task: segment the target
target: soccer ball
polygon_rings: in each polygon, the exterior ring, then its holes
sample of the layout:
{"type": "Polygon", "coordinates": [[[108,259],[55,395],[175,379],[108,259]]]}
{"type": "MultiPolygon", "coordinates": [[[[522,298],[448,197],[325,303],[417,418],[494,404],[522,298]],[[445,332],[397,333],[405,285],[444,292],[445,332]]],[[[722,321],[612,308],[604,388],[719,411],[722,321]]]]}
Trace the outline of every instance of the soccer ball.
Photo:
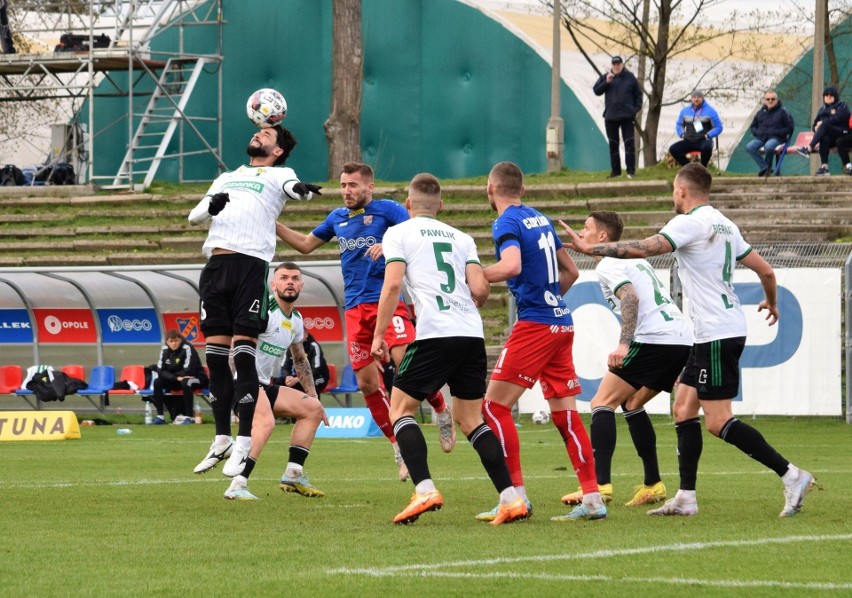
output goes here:
{"type": "Polygon", "coordinates": [[[246,107],[248,118],[257,126],[263,128],[268,128],[280,123],[285,118],[287,109],[287,104],[285,99],[282,94],[275,90],[270,88],[264,88],[256,91],[249,97],[246,107]]]}
{"type": "Polygon", "coordinates": [[[542,425],[547,424],[550,420],[550,412],[543,410],[536,410],[532,415],[532,420],[535,424],[542,425]]]}

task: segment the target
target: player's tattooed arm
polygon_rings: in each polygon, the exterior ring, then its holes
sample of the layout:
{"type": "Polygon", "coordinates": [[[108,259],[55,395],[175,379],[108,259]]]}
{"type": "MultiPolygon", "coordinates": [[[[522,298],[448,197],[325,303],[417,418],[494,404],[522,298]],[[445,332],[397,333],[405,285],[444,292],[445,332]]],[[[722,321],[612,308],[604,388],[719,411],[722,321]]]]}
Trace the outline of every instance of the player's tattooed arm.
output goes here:
{"type": "Polygon", "coordinates": [[[613,243],[599,244],[594,245],[591,249],[591,254],[622,259],[631,258],[641,258],[659,255],[672,252],[673,248],[667,239],[659,233],[643,240],[637,241],[621,241],[613,243]]]}
{"type": "Polygon", "coordinates": [[[292,344],[290,348],[293,358],[294,369],[301,385],[307,395],[313,397],[317,396],[312,373],[307,355],[302,344],[298,342],[292,344]]]}
{"type": "Polygon", "coordinates": [[[635,292],[632,284],[628,283],[623,285],[617,290],[616,295],[619,299],[621,303],[621,312],[622,322],[619,343],[628,345],[632,342],[635,332],[638,320],[638,315],[639,299],[635,292]]]}

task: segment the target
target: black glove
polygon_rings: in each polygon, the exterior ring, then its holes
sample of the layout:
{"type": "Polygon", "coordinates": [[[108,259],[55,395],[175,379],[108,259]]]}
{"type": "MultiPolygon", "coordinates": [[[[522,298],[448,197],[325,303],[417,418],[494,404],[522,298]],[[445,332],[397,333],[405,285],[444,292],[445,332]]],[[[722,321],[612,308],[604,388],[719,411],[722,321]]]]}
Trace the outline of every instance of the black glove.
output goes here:
{"type": "Polygon", "coordinates": [[[305,183],[301,181],[293,185],[293,191],[298,194],[304,196],[310,193],[321,195],[320,190],[323,187],[309,183],[305,183]]]}
{"type": "Polygon", "coordinates": [[[230,201],[228,193],[217,193],[209,197],[210,201],[208,209],[208,213],[213,216],[217,215],[223,210],[226,204],[230,201]]]}

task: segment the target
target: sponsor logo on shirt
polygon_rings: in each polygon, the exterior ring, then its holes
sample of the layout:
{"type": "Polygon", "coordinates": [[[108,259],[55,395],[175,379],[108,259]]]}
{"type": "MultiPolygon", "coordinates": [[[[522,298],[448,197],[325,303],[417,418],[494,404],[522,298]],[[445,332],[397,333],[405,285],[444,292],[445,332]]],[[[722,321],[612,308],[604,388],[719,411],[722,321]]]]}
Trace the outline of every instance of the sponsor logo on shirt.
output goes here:
{"type": "Polygon", "coordinates": [[[264,353],[270,355],[274,357],[280,357],[284,354],[286,350],[285,348],[270,344],[264,341],[260,344],[259,350],[264,353]]]}
{"type": "Polygon", "coordinates": [[[246,189],[258,193],[262,193],[265,185],[262,181],[234,181],[226,183],[222,186],[222,190],[231,189],[246,189]]]}
{"type": "Polygon", "coordinates": [[[369,236],[367,237],[360,237],[353,239],[348,239],[344,237],[338,237],[338,245],[341,253],[348,250],[356,250],[371,247],[379,241],[374,236],[369,236]]]}

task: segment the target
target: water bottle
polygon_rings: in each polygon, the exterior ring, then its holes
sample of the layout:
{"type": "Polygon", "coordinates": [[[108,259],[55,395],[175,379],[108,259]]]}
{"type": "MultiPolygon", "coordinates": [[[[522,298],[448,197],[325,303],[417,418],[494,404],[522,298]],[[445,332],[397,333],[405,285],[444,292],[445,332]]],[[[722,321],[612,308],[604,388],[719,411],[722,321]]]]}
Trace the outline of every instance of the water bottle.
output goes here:
{"type": "Polygon", "coordinates": [[[128,435],[132,434],[132,430],[128,428],[120,428],[115,431],[119,435],[128,435]]]}
{"type": "Polygon", "coordinates": [[[153,422],[153,415],[154,409],[152,403],[146,400],[145,404],[144,419],[144,423],[147,425],[151,425],[153,422]]]}
{"type": "Polygon", "coordinates": [[[194,424],[202,424],[202,415],[201,406],[200,402],[198,398],[196,398],[194,404],[194,424]]]}

